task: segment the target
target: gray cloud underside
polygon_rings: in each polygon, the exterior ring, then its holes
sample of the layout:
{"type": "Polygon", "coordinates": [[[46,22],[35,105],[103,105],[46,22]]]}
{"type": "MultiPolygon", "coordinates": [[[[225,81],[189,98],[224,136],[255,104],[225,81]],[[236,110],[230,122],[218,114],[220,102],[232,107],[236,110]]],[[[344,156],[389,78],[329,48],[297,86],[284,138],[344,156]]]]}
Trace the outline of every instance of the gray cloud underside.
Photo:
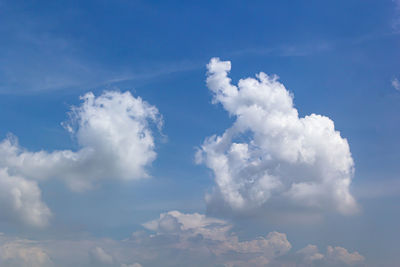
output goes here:
{"type": "Polygon", "coordinates": [[[143,224],[147,231],[134,232],[128,239],[119,241],[108,239],[62,240],[34,241],[9,237],[4,235],[0,236],[0,265],[5,266],[44,266],[128,266],[132,267],[147,266],[354,266],[363,264],[365,258],[357,252],[348,252],[345,248],[328,246],[325,254],[320,253],[316,246],[310,245],[296,252],[291,252],[291,245],[284,233],[272,232],[264,236],[249,240],[241,240],[232,230],[233,225],[224,220],[208,217],[199,213],[187,214],[176,211],[171,211],[166,213],[162,213],[159,218],[143,224]]]}

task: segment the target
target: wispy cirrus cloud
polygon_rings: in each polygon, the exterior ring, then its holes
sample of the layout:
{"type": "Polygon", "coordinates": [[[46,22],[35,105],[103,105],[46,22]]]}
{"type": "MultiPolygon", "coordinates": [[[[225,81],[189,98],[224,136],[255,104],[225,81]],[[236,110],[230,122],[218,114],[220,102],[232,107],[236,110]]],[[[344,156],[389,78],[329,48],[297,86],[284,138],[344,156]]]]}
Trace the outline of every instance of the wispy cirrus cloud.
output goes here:
{"type": "Polygon", "coordinates": [[[394,2],[395,13],[395,17],[393,19],[392,26],[395,32],[398,32],[400,29],[400,0],[392,0],[393,4],[394,2]]]}
{"type": "Polygon", "coordinates": [[[147,66],[131,64],[113,65],[105,64],[99,60],[88,57],[84,46],[79,38],[54,33],[49,25],[37,18],[29,17],[9,17],[5,14],[7,10],[3,10],[3,19],[9,23],[0,23],[0,34],[7,36],[7,40],[1,41],[0,46],[0,94],[14,94],[35,93],[47,91],[72,89],[80,91],[85,88],[109,87],[119,82],[145,80],[173,73],[189,71],[203,66],[198,63],[189,61],[173,62],[148,62],[147,66]]]}
{"type": "Polygon", "coordinates": [[[199,68],[203,65],[196,63],[187,61],[181,62],[154,62],[146,66],[109,67],[98,62],[84,58],[84,52],[80,50],[74,40],[69,40],[59,37],[55,37],[47,34],[41,35],[37,35],[30,33],[15,37],[22,48],[8,47],[5,49],[0,50],[0,56],[2,60],[0,63],[0,94],[14,94],[35,93],[47,91],[72,89],[80,91],[84,88],[110,87],[121,82],[134,81],[149,80],[153,78],[174,73],[188,71],[199,68]]]}
{"type": "Polygon", "coordinates": [[[359,184],[355,190],[355,194],[358,198],[362,199],[387,198],[396,197],[400,196],[400,179],[389,178],[391,179],[385,178],[387,179],[374,179],[365,181],[359,184]]]}
{"type": "Polygon", "coordinates": [[[334,42],[322,41],[318,41],[313,43],[293,44],[286,44],[278,45],[270,47],[269,46],[265,47],[255,47],[238,50],[228,53],[232,56],[238,56],[251,54],[255,55],[266,56],[294,57],[299,57],[312,55],[323,52],[329,51],[335,48],[334,42]]]}

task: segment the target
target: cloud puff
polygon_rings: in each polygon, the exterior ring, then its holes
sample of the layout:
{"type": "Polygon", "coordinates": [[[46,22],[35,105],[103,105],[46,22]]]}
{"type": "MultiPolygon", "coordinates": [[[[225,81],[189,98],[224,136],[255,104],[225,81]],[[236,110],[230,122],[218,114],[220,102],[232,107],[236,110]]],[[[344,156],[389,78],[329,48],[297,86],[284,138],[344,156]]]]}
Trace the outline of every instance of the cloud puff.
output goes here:
{"type": "Polygon", "coordinates": [[[305,263],[309,266],[351,266],[363,264],[365,260],[365,258],[357,252],[349,253],[345,248],[337,246],[336,247],[328,246],[327,250],[325,255],[320,253],[317,247],[313,245],[309,245],[304,248],[296,252],[296,254],[301,255],[305,263]]]}
{"type": "Polygon", "coordinates": [[[3,235],[0,239],[1,240],[0,251],[0,265],[5,267],[9,266],[11,267],[15,266],[26,267],[39,267],[54,266],[49,256],[45,250],[39,245],[35,242],[25,239],[21,239],[7,240],[3,235]]]}
{"type": "Polygon", "coordinates": [[[208,238],[214,240],[225,240],[227,233],[231,228],[230,224],[223,220],[208,217],[204,215],[196,213],[190,214],[185,214],[178,211],[172,211],[160,214],[160,218],[143,224],[145,228],[162,234],[175,233],[183,234],[189,237],[200,235],[205,238],[208,238]]]}
{"type": "Polygon", "coordinates": [[[184,213],[177,211],[171,211],[162,214],[156,219],[144,224],[146,231],[134,232],[131,237],[123,240],[115,240],[104,238],[99,239],[65,240],[60,239],[56,240],[34,241],[12,238],[2,235],[0,237],[0,263],[6,262],[17,263],[12,266],[23,266],[24,261],[44,264],[32,266],[47,266],[52,264],[56,266],[101,266],[124,267],[157,266],[313,266],[348,266],[360,264],[365,258],[356,252],[350,253],[345,248],[328,246],[327,252],[323,254],[319,252],[317,247],[310,245],[296,253],[291,253],[291,245],[284,233],[274,232],[252,239],[239,238],[233,230],[233,225],[226,221],[195,213],[184,213]]]}
{"type": "Polygon", "coordinates": [[[112,256],[106,252],[100,247],[96,247],[91,250],[90,250],[89,254],[93,262],[98,265],[109,265],[113,264],[114,260],[112,256]]]}
{"type": "Polygon", "coordinates": [[[186,250],[203,254],[203,257],[210,260],[215,258],[214,263],[224,264],[227,266],[234,266],[252,263],[253,266],[263,266],[278,257],[287,253],[292,248],[284,233],[272,232],[265,236],[260,237],[256,239],[245,241],[240,241],[238,237],[231,231],[232,225],[225,221],[207,217],[198,213],[188,214],[184,214],[177,211],[169,211],[171,212],[161,214],[159,219],[145,223],[143,227],[156,232],[156,236],[149,236],[153,240],[161,240],[167,238],[169,241],[167,246],[182,250],[186,250]]]}
{"type": "Polygon", "coordinates": [[[325,257],[323,254],[319,253],[317,246],[313,245],[307,245],[306,247],[297,251],[297,254],[302,255],[305,262],[310,263],[314,261],[316,261],[324,259],[325,257]]]}
{"type": "Polygon", "coordinates": [[[10,173],[37,180],[52,178],[58,178],[64,180],[73,191],[82,191],[90,188],[101,179],[120,179],[127,180],[148,177],[146,169],[156,157],[154,137],[149,123],[154,123],[160,128],[162,124],[162,120],[156,107],[150,105],[139,97],[135,98],[128,92],[123,93],[111,91],[96,97],[92,93],[88,93],[81,98],[83,102],[81,106],[72,108],[69,121],[63,125],[75,136],[80,147],[78,151],[65,150],[49,152],[45,151],[31,152],[19,146],[16,138],[10,137],[0,142],[0,167],[7,167],[10,173]]]}
{"type": "Polygon", "coordinates": [[[131,264],[121,264],[121,267],[142,267],[142,265],[138,263],[135,263],[131,264]]]}
{"type": "Polygon", "coordinates": [[[398,91],[400,91],[400,82],[397,78],[393,78],[391,82],[391,83],[393,87],[394,88],[398,91]]]}
{"type": "Polygon", "coordinates": [[[51,215],[49,208],[41,201],[41,192],[36,182],[27,180],[21,177],[9,175],[6,169],[0,169],[0,212],[1,210],[0,218],[1,220],[13,223],[20,223],[33,226],[40,227],[47,225],[51,215]]]}
{"type": "Polygon", "coordinates": [[[335,210],[345,214],[354,213],[357,209],[357,205],[349,189],[354,170],[354,165],[347,140],[341,137],[339,132],[335,130],[333,121],[327,117],[315,114],[299,117],[298,112],[293,103],[293,97],[276,76],[270,76],[261,72],[254,78],[241,79],[237,86],[232,84],[228,74],[231,68],[231,61],[221,61],[214,57],[207,66],[208,70],[207,85],[213,94],[213,104],[221,103],[225,110],[236,119],[231,127],[220,136],[215,135],[206,139],[196,155],[196,163],[203,163],[214,172],[216,186],[212,194],[206,196],[209,207],[227,206],[236,213],[268,206],[269,202],[290,207],[301,207],[316,211],[335,210]]]}
{"type": "Polygon", "coordinates": [[[328,246],[327,251],[327,259],[336,262],[349,265],[356,265],[361,263],[365,260],[364,257],[357,252],[349,253],[345,248],[337,246],[335,247],[328,246]]]}

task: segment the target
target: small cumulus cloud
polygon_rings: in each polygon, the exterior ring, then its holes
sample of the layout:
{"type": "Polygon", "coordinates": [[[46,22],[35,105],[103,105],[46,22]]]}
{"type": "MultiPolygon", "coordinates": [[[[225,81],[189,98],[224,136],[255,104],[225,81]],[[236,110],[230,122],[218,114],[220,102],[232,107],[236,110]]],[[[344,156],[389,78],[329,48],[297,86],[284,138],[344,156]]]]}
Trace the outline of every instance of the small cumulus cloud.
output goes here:
{"type": "Polygon", "coordinates": [[[55,266],[49,256],[46,250],[41,245],[36,242],[30,240],[15,238],[8,238],[4,236],[0,236],[0,265],[6,267],[12,267],[16,266],[25,267],[46,267],[55,266]]]}
{"type": "Polygon", "coordinates": [[[336,247],[328,246],[325,254],[320,253],[318,247],[314,245],[308,245],[295,253],[300,256],[299,261],[303,262],[309,266],[359,266],[365,262],[365,258],[357,252],[350,253],[347,249],[337,246],[336,247]]]}
{"type": "Polygon", "coordinates": [[[315,211],[335,210],[344,214],[351,214],[357,211],[357,204],[349,190],[354,170],[354,163],[347,140],[335,129],[334,122],[328,117],[314,114],[300,118],[293,102],[293,96],[278,80],[278,76],[269,76],[262,72],[258,74],[256,79],[252,78],[241,79],[237,85],[232,84],[228,74],[231,69],[231,62],[213,58],[208,65],[207,86],[213,94],[213,104],[221,103],[224,109],[237,120],[221,135],[215,135],[207,138],[196,154],[196,162],[204,164],[213,171],[216,185],[212,193],[205,196],[210,210],[227,209],[237,213],[270,208],[274,203],[278,203],[281,210],[284,205],[289,210],[303,208],[315,211]]]}
{"type": "Polygon", "coordinates": [[[364,262],[365,258],[357,252],[349,253],[345,248],[337,246],[336,247],[328,246],[327,248],[327,252],[326,256],[328,260],[342,264],[345,264],[351,266],[359,264],[364,262]]]}
{"type": "Polygon", "coordinates": [[[160,214],[160,218],[148,222],[143,224],[146,229],[160,233],[176,233],[185,234],[189,236],[195,236],[200,235],[204,237],[216,240],[224,240],[226,237],[226,233],[231,229],[231,225],[226,222],[226,221],[214,218],[211,218],[201,214],[196,213],[190,214],[185,214],[178,211],[172,211],[160,214]]]}
{"type": "Polygon", "coordinates": [[[39,241],[25,240],[4,236],[0,236],[0,260],[21,263],[29,261],[33,263],[37,262],[43,265],[28,265],[18,264],[13,266],[99,266],[125,267],[158,266],[275,266],[353,266],[364,262],[364,257],[357,252],[348,252],[345,248],[328,246],[326,253],[320,253],[318,247],[310,245],[296,252],[291,252],[292,245],[287,238],[286,234],[273,231],[263,236],[247,239],[241,238],[232,230],[234,225],[224,220],[219,219],[196,213],[184,213],[177,211],[170,211],[162,214],[156,219],[143,224],[147,230],[135,232],[130,237],[123,240],[101,239],[66,240],[53,240],[39,241]]]}
{"type": "Polygon", "coordinates": [[[90,257],[94,263],[101,266],[105,265],[109,265],[113,264],[114,260],[112,256],[106,252],[100,247],[96,247],[89,251],[89,253],[90,257]]]}
{"type": "Polygon", "coordinates": [[[175,211],[161,214],[159,219],[144,224],[145,227],[156,232],[156,236],[150,237],[155,240],[164,238],[168,236],[168,240],[176,240],[170,244],[174,247],[190,251],[194,249],[204,253],[204,257],[212,259],[215,256],[217,262],[226,264],[226,266],[234,266],[248,262],[254,261],[255,266],[262,266],[274,259],[287,253],[291,248],[291,244],[287,239],[285,234],[277,232],[271,232],[265,236],[261,236],[252,240],[240,241],[238,237],[231,231],[232,225],[225,221],[205,216],[197,213],[191,214],[185,214],[175,211]]]}
{"type": "Polygon", "coordinates": [[[391,84],[395,90],[396,89],[398,91],[400,91],[400,82],[397,78],[393,78],[391,82],[391,84]]]}
{"type": "Polygon", "coordinates": [[[298,254],[302,256],[304,261],[307,263],[310,263],[314,261],[318,261],[324,259],[325,257],[323,254],[319,253],[318,248],[317,246],[313,245],[307,245],[307,246],[303,248],[296,252],[298,254]]]}

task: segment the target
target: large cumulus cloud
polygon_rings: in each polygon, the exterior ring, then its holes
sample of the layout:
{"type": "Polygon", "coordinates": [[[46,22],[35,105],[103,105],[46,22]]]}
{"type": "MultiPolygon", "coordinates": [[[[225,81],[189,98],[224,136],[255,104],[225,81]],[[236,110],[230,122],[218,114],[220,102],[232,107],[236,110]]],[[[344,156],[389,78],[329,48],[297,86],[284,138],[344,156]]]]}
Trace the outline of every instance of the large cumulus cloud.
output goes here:
{"type": "Polygon", "coordinates": [[[69,121],[64,124],[65,128],[73,135],[79,146],[78,151],[66,150],[32,152],[20,146],[16,137],[10,135],[0,143],[0,220],[15,223],[21,223],[33,226],[46,226],[52,213],[41,199],[41,191],[38,184],[48,179],[59,179],[63,181],[74,191],[83,191],[91,188],[102,180],[106,179],[115,180],[131,180],[149,177],[146,169],[156,157],[154,136],[152,124],[159,129],[162,125],[162,120],[157,108],[144,101],[139,97],[135,98],[128,92],[123,93],[114,91],[110,91],[96,97],[93,93],[88,93],[81,98],[83,102],[80,106],[72,108],[69,121]]]}
{"type": "Polygon", "coordinates": [[[77,151],[65,150],[49,152],[47,151],[31,152],[19,146],[16,138],[11,136],[0,143],[0,166],[7,167],[9,172],[36,180],[42,180],[50,178],[56,178],[64,180],[72,190],[81,191],[91,188],[96,182],[105,179],[120,179],[127,180],[149,177],[145,169],[156,158],[154,139],[150,123],[155,123],[159,128],[163,124],[157,108],[144,101],[139,97],[135,98],[128,92],[122,93],[113,91],[104,93],[96,98],[93,93],[88,93],[81,98],[83,102],[81,106],[72,108],[69,121],[63,125],[73,134],[81,148],[77,151]]]}
{"type": "Polygon", "coordinates": [[[276,76],[270,76],[261,72],[254,78],[241,79],[235,86],[228,76],[231,66],[230,61],[221,61],[214,57],[207,66],[208,70],[207,85],[213,94],[213,103],[221,103],[223,107],[235,120],[232,126],[221,135],[215,135],[206,139],[196,155],[197,163],[203,163],[214,172],[216,186],[213,192],[206,198],[211,208],[218,205],[228,207],[235,212],[266,207],[271,203],[279,203],[279,207],[302,208],[316,211],[327,210],[335,210],[344,214],[354,213],[357,209],[357,204],[349,190],[354,170],[354,164],[348,143],[335,128],[332,120],[322,115],[312,114],[301,118],[293,103],[293,97],[276,76]]]}

